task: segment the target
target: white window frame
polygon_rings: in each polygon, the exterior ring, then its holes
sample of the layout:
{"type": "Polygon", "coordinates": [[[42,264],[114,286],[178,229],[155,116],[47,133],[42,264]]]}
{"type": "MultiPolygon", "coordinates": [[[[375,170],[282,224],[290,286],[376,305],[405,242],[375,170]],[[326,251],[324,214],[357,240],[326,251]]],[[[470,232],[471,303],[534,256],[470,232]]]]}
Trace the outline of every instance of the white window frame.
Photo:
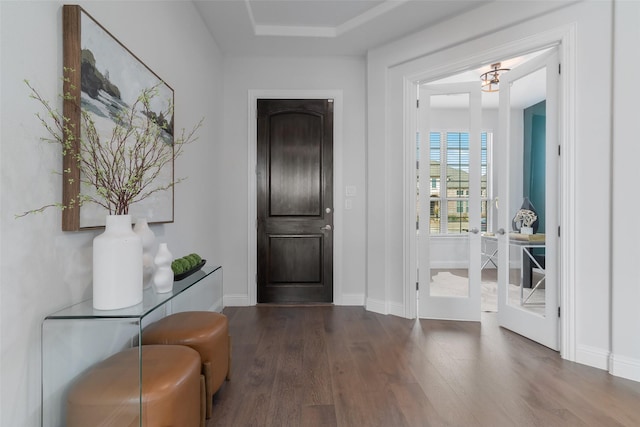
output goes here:
{"type": "MultiPolygon", "coordinates": [[[[431,132],[440,134],[440,180],[439,197],[429,197],[429,200],[437,200],[440,204],[440,230],[436,233],[429,227],[430,234],[434,236],[460,236],[464,232],[449,232],[448,227],[448,214],[442,216],[442,209],[445,208],[445,213],[448,213],[447,207],[449,201],[462,202],[468,201],[469,197],[451,197],[447,196],[446,187],[446,182],[448,165],[447,160],[447,135],[453,133],[468,134],[468,130],[444,129],[431,132]]],[[[480,196],[481,203],[486,201],[486,212],[487,210],[485,229],[480,231],[491,231],[494,217],[494,213],[492,207],[494,200],[493,159],[493,152],[494,132],[490,129],[483,129],[481,134],[486,135],[487,143],[486,153],[487,183],[487,192],[486,196],[480,196]]],[[[427,139],[430,147],[431,135],[427,135],[427,139]]],[[[434,188],[432,183],[429,187],[429,191],[434,188]]]]}

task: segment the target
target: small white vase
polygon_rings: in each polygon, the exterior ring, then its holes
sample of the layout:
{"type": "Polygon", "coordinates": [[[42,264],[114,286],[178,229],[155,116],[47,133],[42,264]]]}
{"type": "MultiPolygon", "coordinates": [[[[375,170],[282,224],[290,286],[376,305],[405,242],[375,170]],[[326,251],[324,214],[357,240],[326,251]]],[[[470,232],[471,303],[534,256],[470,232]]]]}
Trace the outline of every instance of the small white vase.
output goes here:
{"type": "Polygon", "coordinates": [[[139,235],[142,241],[143,259],[143,288],[145,289],[151,286],[154,270],[155,237],[154,232],[150,229],[146,218],[138,218],[134,227],[134,232],[139,235]]]}
{"type": "Polygon", "coordinates": [[[132,229],[130,215],[107,215],[105,231],[93,239],[93,308],[101,310],[109,310],[118,309],[135,305],[142,301],[142,243],[140,238],[132,229]]]}
{"type": "Polygon", "coordinates": [[[171,265],[173,257],[168,248],[166,243],[159,243],[158,251],[154,259],[155,268],[155,272],[153,276],[153,280],[154,290],[158,293],[166,293],[172,291],[174,279],[173,271],[171,265]]]}

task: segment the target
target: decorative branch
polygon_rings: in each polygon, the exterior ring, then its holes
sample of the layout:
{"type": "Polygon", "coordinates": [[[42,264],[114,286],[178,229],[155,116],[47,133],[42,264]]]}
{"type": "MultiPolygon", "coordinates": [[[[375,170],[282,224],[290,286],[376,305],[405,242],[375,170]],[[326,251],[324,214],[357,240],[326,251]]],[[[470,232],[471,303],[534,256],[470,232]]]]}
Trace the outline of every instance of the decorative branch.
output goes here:
{"type": "MultiPolygon", "coordinates": [[[[166,117],[173,118],[173,100],[168,100],[168,110],[157,113],[152,110],[151,103],[158,96],[160,84],[143,90],[131,107],[124,108],[115,118],[116,124],[108,140],[102,141],[91,116],[87,111],[81,110],[82,135],[79,153],[74,153],[72,147],[75,140],[69,120],[52,107],[26,79],[26,84],[31,91],[30,97],[39,102],[48,115],[45,119],[40,113],[36,114],[49,136],[41,139],[48,142],[60,144],[63,150],[63,155],[73,155],[80,171],[81,183],[94,190],[96,194],[81,192],[77,200],[72,200],[70,205],[81,206],[85,203],[94,203],[103,207],[111,214],[127,214],[131,205],[147,198],[157,192],[168,190],[185,179],[176,179],[172,176],[167,184],[156,182],[164,167],[173,162],[183,153],[184,146],[198,140],[196,134],[204,122],[202,118],[188,133],[183,129],[179,137],[173,136],[172,144],[168,137],[172,131],[172,125],[167,122],[166,117]]],[[[71,207],[56,202],[15,216],[22,217],[32,213],[42,212],[51,207],[66,209],[71,207]]],[[[66,100],[78,101],[67,93],[60,97],[66,100]]],[[[64,82],[70,82],[66,74],[75,70],[65,69],[64,82]]],[[[70,173],[66,170],[62,173],[70,173]]]]}

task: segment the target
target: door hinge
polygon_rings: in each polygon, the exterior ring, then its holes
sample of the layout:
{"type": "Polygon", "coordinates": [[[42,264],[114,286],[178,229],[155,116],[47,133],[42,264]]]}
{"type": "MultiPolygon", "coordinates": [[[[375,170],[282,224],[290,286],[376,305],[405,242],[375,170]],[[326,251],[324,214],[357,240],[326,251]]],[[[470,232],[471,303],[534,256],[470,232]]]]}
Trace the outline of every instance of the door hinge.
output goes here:
{"type": "Polygon", "coordinates": [[[562,155],[561,154],[561,147],[562,146],[558,145],[558,156],[562,155]]]}
{"type": "Polygon", "coordinates": [[[419,108],[419,99],[417,99],[416,102],[416,108],[419,108]]]}
{"type": "Polygon", "coordinates": [[[420,290],[419,289],[419,282],[416,282],[416,291],[420,290]]]}
{"type": "Polygon", "coordinates": [[[561,74],[561,63],[559,63],[558,66],[558,73],[561,74]]]}
{"type": "Polygon", "coordinates": [[[560,237],[561,233],[560,226],[558,226],[558,237],[560,237]]]}
{"type": "Polygon", "coordinates": [[[558,317],[561,317],[561,307],[558,307],[557,311],[558,317]]]}

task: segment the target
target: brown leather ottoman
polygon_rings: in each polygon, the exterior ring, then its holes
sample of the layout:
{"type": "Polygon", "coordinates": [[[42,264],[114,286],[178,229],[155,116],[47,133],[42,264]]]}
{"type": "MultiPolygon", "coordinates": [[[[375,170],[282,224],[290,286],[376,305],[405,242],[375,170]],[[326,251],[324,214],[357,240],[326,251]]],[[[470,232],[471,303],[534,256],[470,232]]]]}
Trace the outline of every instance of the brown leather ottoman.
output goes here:
{"type": "Polygon", "coordinates": [[[231,341],[228,332],[228,321],[226,316],[220,313],[205,311],[192,311],[172,314],[161,319],[145,328],[142,334],[142,343],[146,345],[151,344],[178,344],[190,347],[199,352],[202,362],[202,372],[205,378],[206,400],[206,418],[210,418],[213,410],[213,395],[222,385],[225,379],[230,380],[231,341]]]}
{"type": "Polygon", "coordinates": [[[201,423],[201,396],[200,379],[201,361],[198,353],[190,348],[182,346],[169,346],[156,345],[142,347],[142,394],[139,388],[139,347],[127,349],[108,358],[92,367],[72,385],[67,400],[67,427],[109,426],[182,427],[199,427],[201,423]],[[142,423],[140,423],[140,393],[142,397],[142,423]]]}

